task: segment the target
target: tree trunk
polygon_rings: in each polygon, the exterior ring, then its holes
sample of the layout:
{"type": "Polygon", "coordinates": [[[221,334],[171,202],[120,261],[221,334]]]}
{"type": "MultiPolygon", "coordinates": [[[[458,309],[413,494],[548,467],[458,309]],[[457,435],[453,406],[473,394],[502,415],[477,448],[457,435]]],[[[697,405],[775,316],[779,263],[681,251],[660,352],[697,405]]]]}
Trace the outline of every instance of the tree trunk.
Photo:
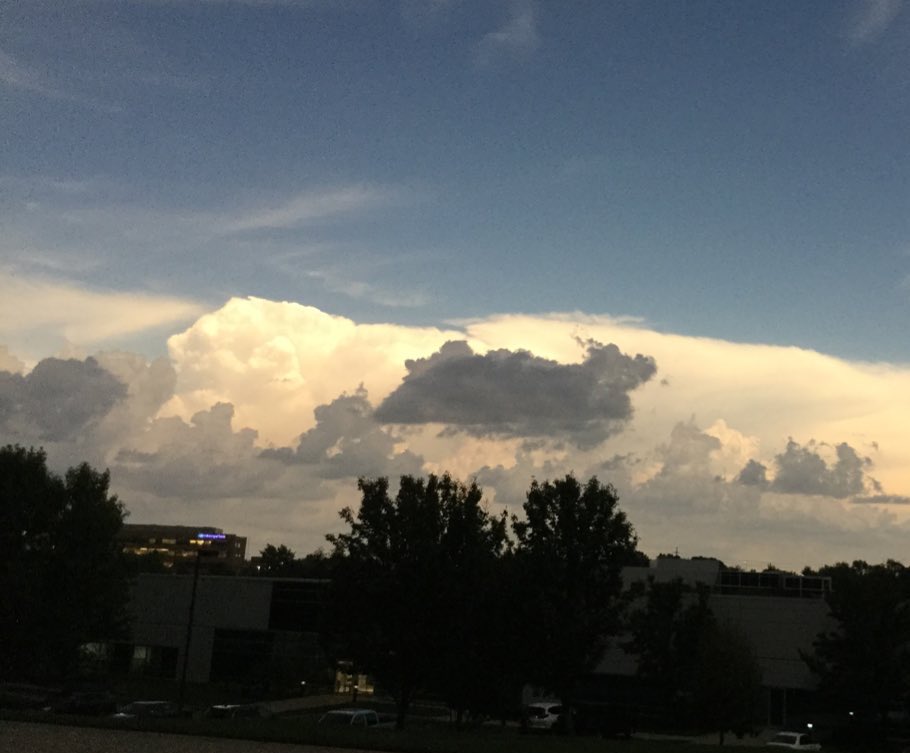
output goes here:
{"type": "Polygon", "coordinates": [[[564,717],[564,729],[567,736],[574,736],[575,732],[575,724],[572,701],[565,697],[561,697],[564,717]]]}
{"type": "Polygon", "coordinates": [[[396,715],[395,730],[404,730],[406,717],[410,705],[412,693],[410,689],[402,689],[398,697],[396,707],[396,715]]]}

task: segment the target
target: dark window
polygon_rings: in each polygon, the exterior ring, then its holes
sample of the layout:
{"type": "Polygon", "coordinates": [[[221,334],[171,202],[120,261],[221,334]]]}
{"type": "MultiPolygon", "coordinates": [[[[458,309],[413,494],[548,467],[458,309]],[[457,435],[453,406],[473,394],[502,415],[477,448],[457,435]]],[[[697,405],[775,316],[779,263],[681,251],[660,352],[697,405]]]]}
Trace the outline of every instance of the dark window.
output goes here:
{"type": "Polygon", "coordinates": [[[214,635],[210,678],[216,682],[243,682],[247,683],[265,678],[268,674],[272,652],[272,635],[266,631],[244,631],[216,629],[214,635]]]}
{"type": "Polygon", "coordinates": [[[275,581],[273,585],[269,622],[269,629],[303,632],[318,632],[321,617],[322,602],[326,584],[318,581],[309,582],[275,581]]]}

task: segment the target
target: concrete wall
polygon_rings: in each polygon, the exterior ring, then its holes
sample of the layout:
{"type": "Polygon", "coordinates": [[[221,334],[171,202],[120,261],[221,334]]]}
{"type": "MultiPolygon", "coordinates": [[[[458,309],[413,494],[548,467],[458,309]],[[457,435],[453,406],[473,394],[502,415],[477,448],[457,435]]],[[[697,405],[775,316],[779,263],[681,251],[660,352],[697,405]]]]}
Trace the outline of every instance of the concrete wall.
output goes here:
{"type": "MultiPolygon", "coordinates": [[[[198,580],[187,674],[189,682],[206,682],[209,678],[215,629],[268,630],[273,581],[263,578],[223,577],[200,575],[198,580]]],[[[133,642],[137,645],[170,646],[178,648],[179,654],[177,667],[178,675],[182,670],[193,579],[193,575],[162,575],[142,574],[134,587],[130,606],[133,642]]]]}
{"type": "Polygon", "coordinates": [[[763,684],[768,687],[810,690],[816,688],[816,680],[800,656],[800,650],[811,653],[814,640],[818,633],[832,628],[834,624],[828,614],[829,608],[824,599],[731,595],[711,595],[710,607],[718,619],[735,625],[748,636],[756,652],[763,674],[763,684]]]}
{"type": "MultiPolygon", "coordinates": [[[[828,606],[824,599],[711,594],[709,605],[718,620],[731,623],[748,636],[756,652],[763,676],[763,685],[767,687],[810,690],[815,688],[817,682],[800,656],[800,651],[811,652],[813,641],[819,632],[832,629],[834,623],[828,615],[828,606]]],[[[623,676],[635,675],[637,671],[637,661],[634,655],[625,651],[621,644],[632,636],[623,636],[615,639],[604,655],[595,672],[623,676]]]]}

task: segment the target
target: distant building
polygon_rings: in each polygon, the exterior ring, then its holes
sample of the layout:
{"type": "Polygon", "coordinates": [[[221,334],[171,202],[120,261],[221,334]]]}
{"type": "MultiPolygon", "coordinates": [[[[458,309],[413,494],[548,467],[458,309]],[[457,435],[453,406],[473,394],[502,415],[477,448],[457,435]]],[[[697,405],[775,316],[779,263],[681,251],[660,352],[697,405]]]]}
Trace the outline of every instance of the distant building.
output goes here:
{"type": "MultiPolygon", "coordinates": [[[[810,700],[818,683],[801,655],[805,652],[811,653],[814,640],[819,633],[833,628],[826,597],[831,590],[831,579],[826,577],[804,576],[777,571],[749,572],[727,568],[719,560],[658,557],[647,567],[628,567],[623,570],[624,587],[651,579],[661,584],[678,580],[692,586],[700,584],[709,589],[709,608],[719,620],[734,625],[750,639],[762,672],[767,720],[772,723],[786,723],[789,717],[799,714],[810,700]]],[[[633,678],[637,673],[637,658],[621,646],[632,636],[613,641],[589,681],[596,687],[598,678],[633,678]]]]}
{"type": "Polygon", "coordinates": [[[129,637],[122,642],[89,644],[83,648],[97,665],[116,675],[130,675],[179,681],[185,664],[188,683],[216,683],[236,686],[261,694],[266,689],[301,692],[309,681],[328,672],[319,641],[318,632],[328,580],[234,576],[159,574],[140,574],[133,584],[129,609],[129,637]]]}
{"type": "Polygon", "coordinates": [[[230,533],[224,533],[222,529],[204,526],[183,526],[148,524],[124,524],[118,536],[118,540],[125,553],[137,555],[157,554],[165,567],[172,567],[179,562],[195,558],[198,553],[203,553],[209,562],[213,561],[236,567],[244,564],[247,538],[230,533]]]}

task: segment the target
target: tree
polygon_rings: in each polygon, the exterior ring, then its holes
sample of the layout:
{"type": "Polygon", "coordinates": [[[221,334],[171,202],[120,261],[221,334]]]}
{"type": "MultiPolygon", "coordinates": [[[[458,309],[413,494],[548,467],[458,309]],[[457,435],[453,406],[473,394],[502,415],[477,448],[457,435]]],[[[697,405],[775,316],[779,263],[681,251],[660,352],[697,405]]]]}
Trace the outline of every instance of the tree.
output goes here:
{"type": "Polygon", "coordinates": [[[265,548],[260,551],[260,561],[259,568],[251,570],[255,574],[269,576],[304,578],[327,579],[332,577],[333,558],[325,553],[321,548],[300,558],[296,556],[295,552],[283,544],[278,546],[267,544],[265,548]]]}
{"type": "Polygon", "coordinates": [[[277,547],[271,544],[267,544],[265,548],[260,551],[260,573],[267,575],[278,576],[294,575],[296,557],[294,552],[286,546],[282,544],[277,547]]]}
{"type": "Polygon", "coordinates": [[[821,691],[835,707],[843,711],[852,711],[861,716],[877,718],[882,727],[887,725],[889,712],[905,700],[910,692],[910,570],[898,562],[890,560],[883,564],[872,565],[856,560],[851,566],[844,563],[822,568],[818,574],[832,578],[832,588],[827,597],[831,615],[837,623],[837,628],[820,634],[813,644],[814,652],[803,657],[819,678],[821,691]]]}
{"type": "Polygon", "coordinates": [[[637,655],[639,676],[656,685],[666,709],[684,712],[682,700],[691,697],[700,643],[713,624],[713,616],[708,605],[708,589],[703,586],[692,588],[679,579],[663,583],[655,582],[652,577],[648,582],[643,605],[631,611],[629,621],[632,638],[625,646],[626,650],[637,655]]]}
{"type": "Polygon", "coordinates": [[[502,550],[505,540],[505,521],[491,517],[483,507],[482,493],[475,483],[467,487],[447,476],[431,475],[425,480],[403,475],[395,499],[389,497],[388,478],[360,479],[361,503],[356,515],[349,507],[340,512],[349,532],[327,537],[335,551],[334,575],[330,600],[330,633],[340,641],[335,650],[354,662],[355,670],[372,674],[396,697],[398,728],[403,727],[410,703],[418,690],[438,685],[440,676],[447,678],[443,690],[456,704],[465,704],[466,690],[472,683],[465,676],[476,669],[474,621],[478,616],[477,604],[486,571],[502,550]]]}
{"type": "Polygon", "coordinates": [[[761,694],[762,675],[760,666],[748,637],[733,625],[712,620],[707,623],[701,635],[696,658],[692,697],[695,715],[703,729],[718,731],[718,743],[723,746],[726,730],[732,730],[739,736],[751,729],[761,694]]]}
{"type": "Polygon", "coordinates": [[[0,605],[0,671],[6,677],[60,678],[74,672],[81,644],[113,638],[122,634],[128,586],[124,564],[115,538],[126,512],[115,496],[109,496],[109,473],[96,471],[84,463],[67,471],[63,479],[47,470],[45,451],[12,446],[0,448],[0,593],[4,593],[0,605]]]}
{"type": "Polygon", "coordinates": [[[593,477],[582,486],[571,474],[562,479],[532,483],[524,505],[525,520],[513,519],[513,530],[517,538],[516,556],[520,561],[523,574],[533,585],[533,598],[526,605],[528,630],[526,639],[536,646],[531,653],[537,660],[529,678],[553,691],[570,711],[565,715],[572,732],[572,687],[577,678],[592,667],[601,657],[609,636],[616,633],[619,626],[617,603],[622,589],[621,567],[638,560],[637,539],[632,526],[619,508],[615,489],[593,477]]]}

